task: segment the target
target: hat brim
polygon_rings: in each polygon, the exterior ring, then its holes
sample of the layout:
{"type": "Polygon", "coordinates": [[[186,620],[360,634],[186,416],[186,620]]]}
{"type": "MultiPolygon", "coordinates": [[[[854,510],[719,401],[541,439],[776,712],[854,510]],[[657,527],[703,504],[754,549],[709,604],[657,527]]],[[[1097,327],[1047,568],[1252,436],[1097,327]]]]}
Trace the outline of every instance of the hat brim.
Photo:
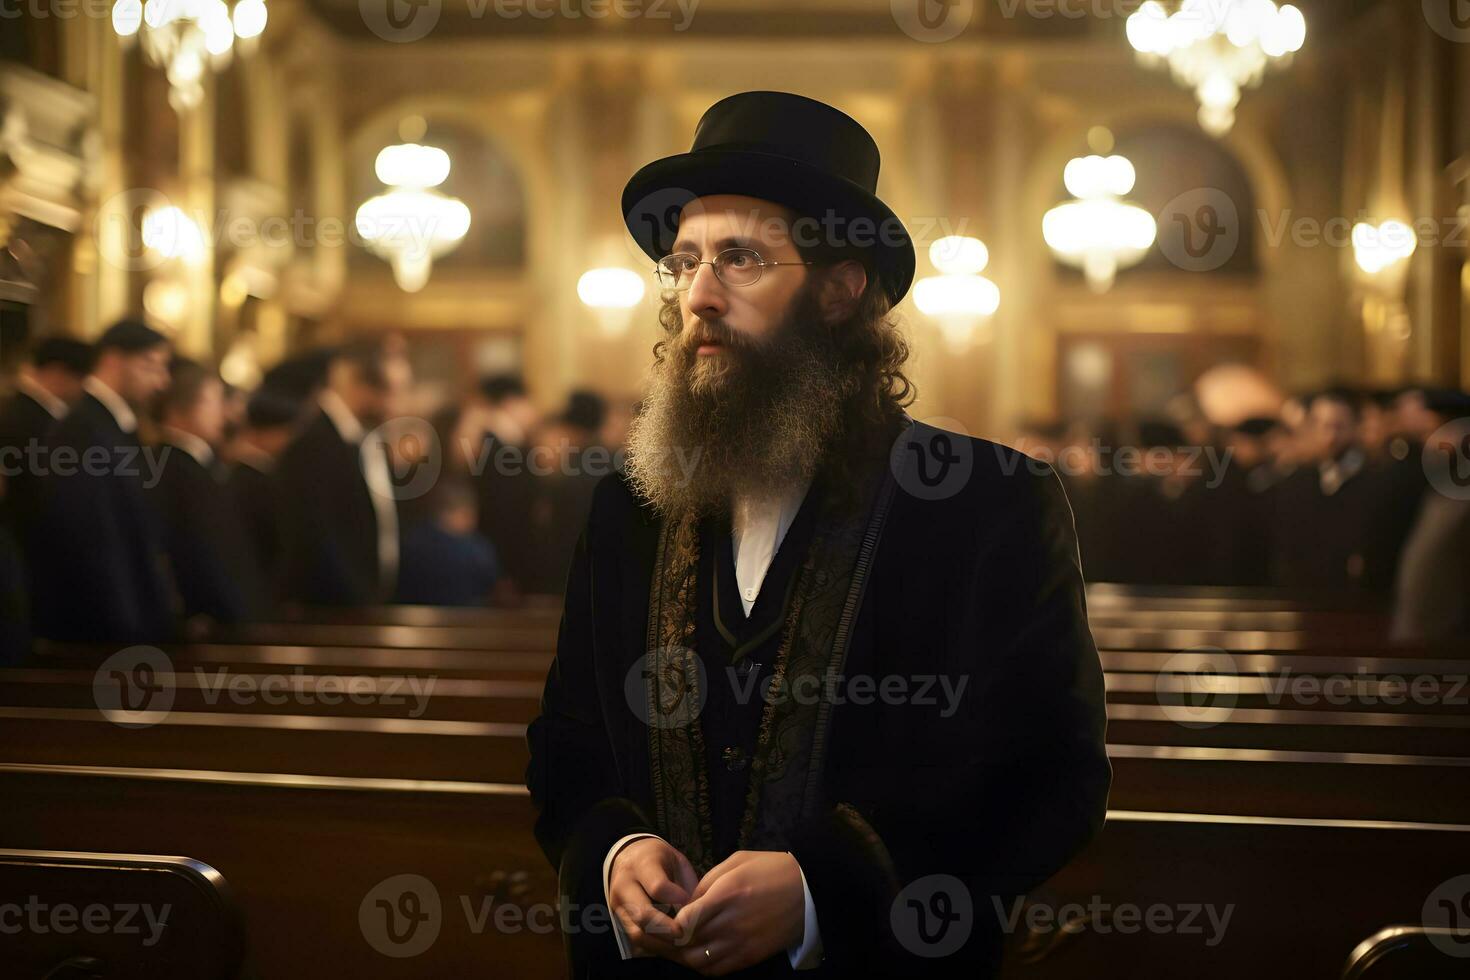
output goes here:
{"type": "Polygon", "coordinates": [[[846,243],[872,248],[878,276],[891,302],[895,305],[908,293],[916,267],[914,244],[900,218],[880,199],[853,182],[792,159],[756,151],[719,149],[696,151],[656,160],[637,171],[625,187],[621,201],[625,224],[639,247],[655,261],[672,251],[683,209],[694,199],[719,194],[748,196],[779,203],[802,215],[816,219],[817,225],[799,230],[798,241],[813,235],[820,241],[838,245],[846,243]]]}

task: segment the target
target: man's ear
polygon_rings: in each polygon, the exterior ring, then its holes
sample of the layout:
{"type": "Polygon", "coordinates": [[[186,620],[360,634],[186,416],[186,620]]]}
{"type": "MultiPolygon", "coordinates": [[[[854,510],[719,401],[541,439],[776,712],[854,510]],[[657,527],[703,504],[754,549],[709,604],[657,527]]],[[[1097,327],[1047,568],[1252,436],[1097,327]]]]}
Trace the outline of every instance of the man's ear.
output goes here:
{"type": "Polygon", "coordinates": [[[867,275],[862,263],[849,259],[839,263],[828,270],[820,290],[820,299],[825,319],[830,323],[835,323],[851,315],[856,308],[867,285],[867,275]]]}

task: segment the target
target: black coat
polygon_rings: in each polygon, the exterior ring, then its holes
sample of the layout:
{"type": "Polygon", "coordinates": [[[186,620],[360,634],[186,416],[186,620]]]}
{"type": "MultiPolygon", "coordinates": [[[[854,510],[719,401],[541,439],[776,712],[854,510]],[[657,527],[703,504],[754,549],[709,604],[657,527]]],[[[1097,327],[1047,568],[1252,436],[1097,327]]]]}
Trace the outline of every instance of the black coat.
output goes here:
{"type": "Polygon", "coordinates": [[[152,491],[163,524],[165,549],[173,574],[173,578],[186,615],[204,614],[223,624],[256,619],[262,607],[263,582],[249,556],[239,518],[228,505],[225,489],[212,472],[181,447],[167,444],[168,455],[163,463],[159,481],[152,491]]]}
{"type": "MultiPolygon", "coordinates": [[[[226,499],[234,519],[240,524],[248,559],[253,565],[260,580],[268,584],[275,581],[281,550],[281,536],[278,510],[277,485],[274,473],[259,469],[245,462],[237,462],[229,468],[224,480],[226,499]]],[[[269,599],[272,593],[268,591],[264,598],[269,599]]]]}
{"type": "Polygon", "coordinates": [[[37,634],[55,639],[130,642],[156,641],[170,637],[175,615],[166,578],[159,521],[144,488],[156,475],[150,468],[154,450],[146,456],[135,434],[124,432],[106,407],[88,393],[53,427],[47,440],[48,459],[35,484],[40,510],[35,533],[26,536],[33,563],[33,604],[37,634]]]}
{"type": "MultiPolygon", "coordinates": [[[[479,528],[496,550],[504,575],[524,591],[535,591],[522,584],[537,578],[542,565],[538,560],[538,542],[532,519],[539,482],[526,466],[529,447],[505,444],[491,432],[483,440],[477,457],[474,462],[479,503],[479,528]]],[[[562,556],[564,572],[569,553],[562,556]]]]}
{"type": "Polygon", "coordinates": [[[376,514],[362,467],[360,445],[344,441],[327,415],[319,412],[282,454],[276,469],[282,551],[281,584],[283,600],[317,605],[360,606],[386,601],[386,584],[381,581],[376,514]]]}
{"type": "Polygon", "coordinates": [[[36,399],[24,392],[18,392],[0,408],[0,479],[5,484],[0,500],[0,522],[11,528],[18,538],[25,533],[26,526],[36,518],[35,477],[31,470],[31,459],[27,448],[33,444],[40,446],[57,421],[36,399]]]}
{"type": "MultiPolygon", "coordinates": [[[[969,678],[952,716],[914,704],[837,704],[823,782],[827,811],[789,841],[811,890],[825,953],[819,975],[856,976],[878,968],[890,975],[989,974],[998,958],[1000,924],[990,896],[1020,896],[1060,869],[1101,827],[1111,775],[1104,748],[1104,693],[1098,656],[1088,628],[1072,518],[1061,485],[1048,467],[993,443],[953,436],[970,448],[974,468],[962,487],[939,500],[896,490],[852,634],[845,675],[969,678]],[[935,961],[906,954],[890,935],[889,914],[897,889],[934,873],[962,879],[973,901],[975,932],[959,954],[935,961]]],[[[629,832],[654,831],[647,728],[628,706],[624,680],[646,650],[650,582],[660,519],[633,494],[621,474],[602,479],[572,564],[556,657],[545,687],[541,715],[530,725],[528,783],[538,814],[535,835],[560,877],[563,899],[581,907],[602,902],[602,862],[610,845],[629,832]]],[[[605,931],[571,934],[567,942],[579,975],[683,975],[662,960],[619,961],[613,936],[605,931]]],[[[763,975],[790,972],[783,953],[760,965],[763,975]]]]}

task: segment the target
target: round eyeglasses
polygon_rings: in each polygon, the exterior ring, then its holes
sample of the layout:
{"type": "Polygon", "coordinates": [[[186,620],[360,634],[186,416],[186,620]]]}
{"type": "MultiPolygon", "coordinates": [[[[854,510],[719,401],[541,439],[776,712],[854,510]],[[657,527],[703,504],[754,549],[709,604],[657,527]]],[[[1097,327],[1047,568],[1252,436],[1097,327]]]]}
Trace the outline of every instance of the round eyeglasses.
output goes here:
{"type": "Polygon", "coordinates": [[[681,252],[668,255],[658,261],[654,274],[663,289],[683,291],[691,287],[701,265],[710,264],[718,280],[728,286],[748,286],[757,282],[766,268],[781,266],[805,266],[815,264],[811,262],[785,262],[765,261],[756,250],[745,248],[731,248],[718,253],[713,260],[702,260],[694,253],[681,252]]]}

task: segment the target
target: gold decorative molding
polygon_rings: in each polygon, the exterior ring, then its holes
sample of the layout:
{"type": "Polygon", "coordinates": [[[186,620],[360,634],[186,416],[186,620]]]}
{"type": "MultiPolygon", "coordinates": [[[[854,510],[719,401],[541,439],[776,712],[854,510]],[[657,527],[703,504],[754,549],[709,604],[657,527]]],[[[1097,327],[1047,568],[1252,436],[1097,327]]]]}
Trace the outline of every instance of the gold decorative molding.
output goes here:
{"type": "Polygon", "coordinates": [[[14,64],[0,62],[0,215],[17,216],[69,232],[78,231],[89,190],[98,178],[98,155],[93,130],[96,106],[93,97],[65,83],[14,64]]]}

